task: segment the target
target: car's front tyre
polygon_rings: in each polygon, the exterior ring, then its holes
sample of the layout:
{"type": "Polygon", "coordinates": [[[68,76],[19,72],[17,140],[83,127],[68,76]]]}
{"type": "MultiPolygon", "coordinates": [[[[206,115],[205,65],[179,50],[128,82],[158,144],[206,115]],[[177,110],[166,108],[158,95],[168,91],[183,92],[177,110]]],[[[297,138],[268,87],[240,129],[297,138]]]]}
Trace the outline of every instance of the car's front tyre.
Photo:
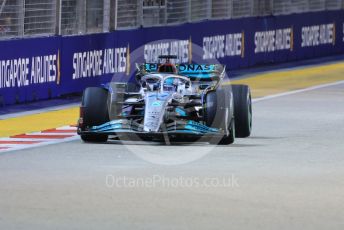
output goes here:
{"type": "Polygon", "coordinates": [[[228,145],[234,143],[235,139],[235,122],[233,118],[233,111],[231,107],[233,99],[229,89],[225,88],[220,88],[216,90],[207,92],[205,96],[204,115],[204,120],[207,126],[210,127],[219,129],[224,132],[224,136],[220,138],[214,138],[216,137],[211,138],[210,142],[211,144],[228,145]]]}
{"type": "Polygon", "coordinates": [[[82,133],[81,138],[84,142],[101,143],[106,142],[108,140],[108,136],[103,134],[96,135],[92,134],[83,134],[82,133]]]}
{"type": "MultiPolygon", "coordinates": [[[[79,129],[83,130],[87,127],[97,126],[105,123],[109,121],[108,105],[107,104],[108,96],[108,92],[106,89],[98,87],[90,87],[85,89],[84,93],[82,98],[81,113],[82,124],[79,124],[79,129]]],[[[106,142],[109,136],[105,134],[81,134],[81,139],[85,142],[93,142],[97,143],[106,142]]]]}

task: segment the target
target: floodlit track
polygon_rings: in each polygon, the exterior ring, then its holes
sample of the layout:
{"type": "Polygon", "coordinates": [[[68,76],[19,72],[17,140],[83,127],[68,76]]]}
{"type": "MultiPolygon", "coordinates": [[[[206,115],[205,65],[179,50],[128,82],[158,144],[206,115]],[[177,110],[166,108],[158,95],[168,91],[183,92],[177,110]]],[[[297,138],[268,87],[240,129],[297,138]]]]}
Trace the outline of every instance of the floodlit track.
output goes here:
{"type": "Polygon", "coordinates": [[[0,229],[209,229],[343,229],[344,225],[344,143],[344,105],[344,83],[312,90],[258,101],[254,105],[254,129],[252,137],[247,139],[238,139],[234,145],[213,147],[208,145],[185,146],[181,145],[166,146],[157,144],[131,143],[124,145],[114,142],[106,144],[83,144],[79,140],[0,154],[0,229]],[[153,164],[144,160],[131,150],[146,151],[162,157],[176,153],[183,155],[207,149],[212,150],[202,158],[188,164],[169,166],[153,164]]]}

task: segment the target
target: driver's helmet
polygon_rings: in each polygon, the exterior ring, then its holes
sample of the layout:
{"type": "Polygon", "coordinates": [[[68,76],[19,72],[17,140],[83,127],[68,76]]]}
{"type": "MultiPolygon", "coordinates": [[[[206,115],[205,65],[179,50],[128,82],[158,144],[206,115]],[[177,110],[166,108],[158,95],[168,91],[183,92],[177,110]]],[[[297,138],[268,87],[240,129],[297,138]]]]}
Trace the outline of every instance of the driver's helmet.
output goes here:
{"type": "Polygon", "coordinates": [[[172,78],[169,78],[165,79],[164,83],[163,84],[163,90],[166,91],[171,91],[176,92],[181,82],[180,79],[171,77],[172,78]]]}
{"type": "Polygon", "coordinates": [[[166,91],[176,91],[176,87],[174,83],[174,79],[172,78],[169,78],[165,79],[165,80],[163,84],[163,90],[166,91]]]}
{"type": "Polygon", "coordinates": [[[156,79],[152,80],[154,79],[150,79],[146,81],[146,87],[148,91],[155,91],[159,90],[160,86],[160,81],[154,80],[156,79]]]}

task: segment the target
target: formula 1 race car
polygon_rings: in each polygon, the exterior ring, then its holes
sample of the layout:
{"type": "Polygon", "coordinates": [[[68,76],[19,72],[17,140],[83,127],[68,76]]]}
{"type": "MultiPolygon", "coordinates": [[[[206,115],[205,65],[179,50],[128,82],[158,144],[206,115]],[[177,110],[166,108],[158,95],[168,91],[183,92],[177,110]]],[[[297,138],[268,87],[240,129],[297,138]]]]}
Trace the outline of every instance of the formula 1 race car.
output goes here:
{"type": "Polygon", "coordinates": [[[177,57],[170,55],[158,57],[166,60],[163,64],[155,63],[136,64],[137,72],[135,76],[137,84],[137,90],[129,83],[123,83],[111,82],[103,87],[89,87],[84,91],[78,124],[78,133],[84,142],[106,142],[109,137],[116,139],[170,141],[188,141],[203,140],[211,143],[224,145],[233,143],[236,137],[244,138],[250,136],[252,124],[252,117],[251,96],[249,87],[245,85],[238,85],[222,84],[225,74],[225,66],[219,65],[181,64],[172,64],[170,60],[177,57]]]}

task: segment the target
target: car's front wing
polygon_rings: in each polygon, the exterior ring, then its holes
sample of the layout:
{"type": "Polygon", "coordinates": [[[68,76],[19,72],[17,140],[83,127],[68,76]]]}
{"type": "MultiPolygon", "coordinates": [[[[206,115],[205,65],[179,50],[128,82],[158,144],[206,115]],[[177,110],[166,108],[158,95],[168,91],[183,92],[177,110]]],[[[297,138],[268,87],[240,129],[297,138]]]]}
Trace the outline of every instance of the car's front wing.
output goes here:
{"type": "Polygon", "coordinates": [[[98,126],[94,126],[84,131],[79,130],[79,134],[98,134],[121,135],[126,135],[135,134],[141,136],[159,136],[163,135],[176,136],[180,135],[193,136],[223,136],[223,131],[218,129],[209,127],[200,123],[193,121],[186,121],[182,120],[173,122],[166,124],[161,125],[161,127],[158,132],[147,132],[143,130],[143,125],[131,120],[120,119],[118,120],[114,120],[98,126]]]}

